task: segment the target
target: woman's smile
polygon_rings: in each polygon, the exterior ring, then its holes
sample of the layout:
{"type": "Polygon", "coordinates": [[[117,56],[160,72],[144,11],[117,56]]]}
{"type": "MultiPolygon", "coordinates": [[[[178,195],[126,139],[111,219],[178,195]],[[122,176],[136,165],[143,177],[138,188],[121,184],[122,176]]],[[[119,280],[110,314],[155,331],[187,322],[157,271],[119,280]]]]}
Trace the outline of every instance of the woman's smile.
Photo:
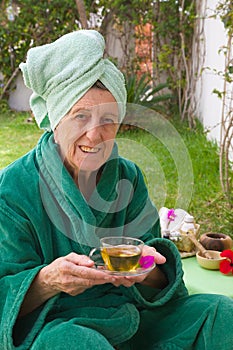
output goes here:
{"type": "Polygon", "coordinates": [[[91,147],[82,145],[78,147],[81,149],[82,153],[83,152],[87,154],[87,153],[94,154],[98,153],[100,150],[100,148],[95,147],[91,147]]]}

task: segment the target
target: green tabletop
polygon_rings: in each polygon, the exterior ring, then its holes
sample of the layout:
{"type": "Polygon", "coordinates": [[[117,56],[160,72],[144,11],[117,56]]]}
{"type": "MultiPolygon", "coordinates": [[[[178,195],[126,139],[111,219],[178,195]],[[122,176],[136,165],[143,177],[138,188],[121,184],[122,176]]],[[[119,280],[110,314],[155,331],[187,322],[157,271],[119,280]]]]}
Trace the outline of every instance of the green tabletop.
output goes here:
{"type": "Polygon", "coordinates": [[[201,293],[222,294],[233,298],[233,275],[223,275],[220,271],[216,270],[208,270],[201,267],[197,262],[195,257],[191,257],[187,258],[183,258],[182,261],[184,273],[184,280],[187,288],[191,294],[201,293]]]}

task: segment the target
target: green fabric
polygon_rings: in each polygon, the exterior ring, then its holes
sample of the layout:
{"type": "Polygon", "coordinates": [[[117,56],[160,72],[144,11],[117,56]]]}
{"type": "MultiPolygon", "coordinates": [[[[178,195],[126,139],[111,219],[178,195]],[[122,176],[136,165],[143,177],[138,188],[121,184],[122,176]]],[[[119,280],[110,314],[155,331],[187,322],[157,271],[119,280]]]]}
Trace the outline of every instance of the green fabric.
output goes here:
{"type": "Polygon", "coordinates": [[[52,43],[32,48],[28,51],[26,62],[20,64],[26,86],[34,91],[30,99],[30,105],[39,127],[47,130],[54,129],[59,122],[73,106],[94,84],[99,79],[112,94],[118,103],[119,109],[119,118],[121,122],[125,114],[126,100],[126,89],[123,75],[110,60],[103,58],[105,47],[104,39],[101,34],[94,30],[80,30],[64,35],[52,43]]]}
{"type": "Polygon", "coordinates": [[[232,318],[233,304],[231,299],[224,296],[216,295],[205,295],[198,294],[174,300],[161,307],[156,310],[144,310],[140,313],[141,321],[139,329],[135,336],[129,341],[118,348],[121,350],[138,350],[142,349],[151,350],[189,350],[193,349],[202,350],[232,350],[233,340],[232,329],[233,331],[232,318]]]}
{"type": "Polygon", "coordinates": [[[191,294],[201,293],[205,293],[222,294],[233,298],[233,278],[231,275],[227,276],[223,274],[218,270],[208,270],[201,267],[197,262],[196,257],[182,259],[182,263],[184,272],[184,280],[188,289],[191,294]]]}
{"type": "Polygon", "coordinates": [[[142,175],[134,164],[118,156],[115,145],[111,159],[105,167],[97,189],[100,197],[95,196],[91,206],[86,202],[63,166],[54,143],[52,134],[46,132],[35,149],[5,169],[0,174],[1,191],[0,196],[0,288],[1,292],[0,305],[1,324],[0,331],[0,349],[5,350],[84,349],[111,350],[116,344],[119,349],[163,349],[195,349],[232,350],[233,336],[233,300],[218,296],[188,296],[182,279],[183,275],[182,266],[178,251],[173,243],[159,237],[159,223],[157,211],[148,198],[142,175]],[[33,312],[17,320],[20,306],[33,279],[41,268],[58,257],[74,251],[86,255],[99,239],[99,235],[105,234],[111,227],[120,235],[132,232],[166,256],[167,262],[159,267],[166,273],[169,283],[165,289],[159,290],[139,285],[130,288],[118,287],[108,284],[94,287],[75,297],[62,293],[50,299],[33,312]],[[119,196],[116,185],[120,186],[120,180],[125,180],[122,184],[126,189],[123,198],[119,196]],[[223,324],[225,319],[229,321],[224,334],[224,344],[220,345],[223,324]],[[95,208],[93,202],[99,200],[99,206],[95,208]],[[124,222],[127,226],[124,232],[124,222]]]}

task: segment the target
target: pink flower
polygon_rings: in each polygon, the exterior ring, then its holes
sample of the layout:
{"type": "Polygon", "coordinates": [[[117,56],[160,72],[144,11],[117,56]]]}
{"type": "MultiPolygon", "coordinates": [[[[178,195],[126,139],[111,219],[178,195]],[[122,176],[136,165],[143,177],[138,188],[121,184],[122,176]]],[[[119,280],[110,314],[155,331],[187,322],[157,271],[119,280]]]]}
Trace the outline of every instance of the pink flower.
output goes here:
{"type": "Polygon", "coordinates": [[[174,221],[176,216],[175,211],[174,209],[169,209],[167,213],[167,219],[170,221],[174,221]]]}
{"type": "Polygon", "coordinates": [[[167,213],[167,218],[168,222],[167,223],[167,227],[166,227],[168,230],[170,222],[175,220],[176,214],[175,215],[175,210],[173,209],[169,209],[167,213]]]}
{"type": "Polygon", "coordinates": [[[220,263],[220,272],[224,273],[222,274],[227,274],[232,273],[233,275],[233,251],[229,249],[222,251],[220,254],[221,257],[225,257],[227,259],[222,260],[220,263]]]}
{"type": "Polygon", "coordinates": [[[147,255],[149,256],[142,256],[139,261],[139,265],[143,268],[147,268],[151,267],[154,263],[154,256],[153,256],[147,255]]]}

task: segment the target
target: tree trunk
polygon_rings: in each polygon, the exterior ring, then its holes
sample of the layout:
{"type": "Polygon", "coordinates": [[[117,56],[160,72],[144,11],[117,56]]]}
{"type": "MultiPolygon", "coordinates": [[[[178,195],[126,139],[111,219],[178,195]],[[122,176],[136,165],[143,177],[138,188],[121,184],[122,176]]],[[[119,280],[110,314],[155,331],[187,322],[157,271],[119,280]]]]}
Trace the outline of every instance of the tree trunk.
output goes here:
{"type": "Polygon", "coordinates": [[[84,1],[82,0],[75,0],[76,2],[77,9],[79,14],[79,21],[80,19],[82,29],[88,29],[88,25],[86,13],[84,1]]]}

